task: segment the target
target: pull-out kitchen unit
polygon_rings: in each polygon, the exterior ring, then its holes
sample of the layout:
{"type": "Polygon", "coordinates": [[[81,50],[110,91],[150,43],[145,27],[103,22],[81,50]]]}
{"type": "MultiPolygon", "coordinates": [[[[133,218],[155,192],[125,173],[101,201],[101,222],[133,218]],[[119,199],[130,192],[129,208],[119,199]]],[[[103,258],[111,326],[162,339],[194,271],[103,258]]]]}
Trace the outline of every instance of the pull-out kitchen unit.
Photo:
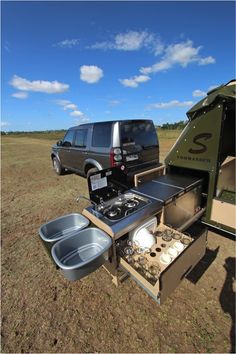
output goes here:
{"type": "MultiPolygon", "coordinates": [[[[90,222],[90,226],[86,225],[83,218],[83,229],[78,231],[74,230],[71,235],[64,231],[65,237],[54,244],[51,251],[53,258],[68,280],[78,280],[92,272],[102,265],[109,273],[113,282],[118,287],[129,274],[154,300],[161,304],[205,254],[207,233],[206,228],[197,222],[204,210],[201,204],[201,192],[202,180],[193,176],[164,175],[154,178],[128,190],[122,183],[122,172],[114,168],[99,171],[91,175],[88,182],[91,204],[83,210],[82,215],[90,222]],[[148,248],[142,247],[148,239],[154,240],[148,248]],[[135,235],[139,235],[140,244],[134,241],[135,235]],[[91,232],[95,233],[97,238],[91,238],[91,232]],[[98,230],[102,232],[101,236],[98,230]]],[[[44,224],[40,230],[41,236],[46,227],[44,224]]]]}
{"type": "Polygon", "coordinates": [[[91,205],[83,210],[82,215],[68,215],[43,225],[40,229],[40,236],[49,253],[68,279],[77,280],[90,273],[102,265],[110,274],[117,287],[128,274],[152,296],[160,305],[195,266],[204,255],[206,249],[207,231],[206,226],[210,225],[235,235],[235,105],[235,79],[228,83],[212,90],[198,103],[187,112],[189,122],[166,157],[164,165],[140,172],[134,176],[133,186],[127,185],[124,172],[125,165],[96,172],[89,177],[88,183],[91,205]]]}

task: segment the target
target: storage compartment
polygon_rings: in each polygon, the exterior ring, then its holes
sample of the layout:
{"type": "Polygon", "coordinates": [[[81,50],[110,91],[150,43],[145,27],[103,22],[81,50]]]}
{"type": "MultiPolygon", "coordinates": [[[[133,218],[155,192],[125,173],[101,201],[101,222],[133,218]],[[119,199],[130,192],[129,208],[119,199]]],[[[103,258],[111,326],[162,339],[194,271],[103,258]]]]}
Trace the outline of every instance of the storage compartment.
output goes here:
{"type": "Polygon", "coordinates": [[[137,283],[143,287],[159,304],[163,303],[167,296],[171,294],[181,281],[194,267],[205,254],[207,233],[206,228],[199,223],[196,223],[184,233],[179,232],[162,224],[158,225],[154,234],[156,241],[148,253],[141,253],[136,247],[132,245],[128,239],[118,240],[117,245],[117,252],[119,256],[119,260],[120,268],[132,276],[137,283]]]}
{"type": "Polygon", "coordinates": [[[236,211],[235,198],[235,194],[234,194],[230,197],[232,198],[232,202],[226,202],[217,198],[213,199],[212,204],[211,216],[211,220],[218,223],[229,227],[233,229],[235,229],[235,219],[236,211]]]}
{"type": "Polygon", "coordinates": [[[58,242],[52,247],[52,256],[55,262],[62,270],[65,276],[69,280],[77,280],[82,278],[94,271],[104,263],[107,259],[107,252],[112,244],[111,238],[103,231],[97,228],[88,228],[83,230],[58,242]]]}
{"type": "Polygon", "coordinates": [[[163,218],[165,224],[170,225],[174,228],[179,228],[189,220],[197,213],[201,210],[201,193],[202,189],[201,184],[193,189],[184,194],[165,206],[163,214],[164,220],[163,218]]]}
{"type": "Polygon", "coordinates": [[[136,187],[145,182],[150,181],[155,178],[156,178],[165,174],[165,165],[161,165],[161,166],[154,168],[138,173],[134,175],[134,186],[136,187]]]}
{"type": "Polygon", "coordinates": [[[72,235],[85,228],[89,225],[89,220],[82,215],[78,213],[74,213],[72,214],[68,214],[50,221],[42,225],[39,230],[39,234],[43,243],[47,250],[51,257],[51,249],[54,244],[58,241],[71,235],[72,235]]]}

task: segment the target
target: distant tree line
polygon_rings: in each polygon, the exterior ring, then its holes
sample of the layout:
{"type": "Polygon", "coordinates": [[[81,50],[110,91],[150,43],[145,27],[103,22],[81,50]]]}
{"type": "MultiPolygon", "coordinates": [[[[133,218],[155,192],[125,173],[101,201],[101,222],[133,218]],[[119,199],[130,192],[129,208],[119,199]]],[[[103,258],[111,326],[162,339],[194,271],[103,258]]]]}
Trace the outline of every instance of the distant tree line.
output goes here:
{"type": "Polygon", "coordinates": [[[180,122],[170,123],[165,123],[160,126],[158,126],[159,128],[167,130],[183,130],[185,126],[186,126],[188,121],[178,121],[180,122]]]}
{"type": "Polygon", "coordinates": [[[1,135],[24,135],[31,134],[29,135],[34,134],[49,134],[51,133],[56,134],[60,133],[64,133],[67,131],[64,129],[60,129],[62,130],[53,130],[37,131],[12,131],[4,132],[6,131],[1,131],[1,135]]]}
{"type": "MultiPolygon", "coordinates": [[[[60,129],[62,130],[54,130],[36,131],[8,131],[10,132],[1,131],[1,135],[20,135],[18,134],[24,135],[31,134],[29,135],[36,134],[58,134],[62,133],[64,136],[64,133],[67,131],[64,129],[60,129]]],[[[181,130],[186,126],[187,122],[188,121],[178,121],[180,122],[170,123],[165,123],[160,126],[155,126],[158,128],[170,130],[181,130]]]]}

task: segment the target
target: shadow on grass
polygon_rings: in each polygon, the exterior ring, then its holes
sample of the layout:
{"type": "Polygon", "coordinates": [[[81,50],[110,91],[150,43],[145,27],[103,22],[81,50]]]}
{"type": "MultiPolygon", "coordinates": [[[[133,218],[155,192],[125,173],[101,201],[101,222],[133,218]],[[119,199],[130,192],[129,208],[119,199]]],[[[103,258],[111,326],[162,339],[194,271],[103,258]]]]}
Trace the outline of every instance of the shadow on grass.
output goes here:
{"type": "Polygon", "coordinates": [[[212,250],[207,248],[204,256],[200,261],[196,267],[188,274],[186,278],[193,283],[196,284],[216,258],[219,251],[219,246],[214,250],[212,250]]]}
{"type": "MultiPolygon", "coordinates": [[[[220,294],[219,299],[222,308],[225,313],[230,315],[232,322],[230,333],[230,337],[231,347],[230,353],[235,353],[235,296],[235,292],[233,288],[233,283],[235,280],[235,262],[236,258],[228,257],[225,261],[224,267],[226,271],[226,276],[225,281],[220,294]]],[[[190,272],[186,278],[193,283],[196,284],[205,272],[213,262],[216,258],[219,251],[219,246],[214,250],[206,249],[205,255],[195,268],[190,272]]]]}
{"type": "Polygon", "coordinates": [[[230,315],[232,322],[232,324],[230,334],[231,348],[230,352],[235,354],[235,299],[235,292],[233,288],[233,283],[235,280],[235,262],[236,258],[232,257],[229,257],[225,259],[224,269],[225,267],[226,271],[226,276],[225,281],[220,294],[219,300],[222,308],[225,313],[230,315]]]}
{"type": "Polygon", "coordinates": [[[80,173],[68,170],[64,170],[62,174],[59,176],[62,177],[60,176],[64,177],[62,176],[75,175],[79,177],[82,177],[86,179],[86,176],[85,175],[81,173],[80,175],[80,173]]]}

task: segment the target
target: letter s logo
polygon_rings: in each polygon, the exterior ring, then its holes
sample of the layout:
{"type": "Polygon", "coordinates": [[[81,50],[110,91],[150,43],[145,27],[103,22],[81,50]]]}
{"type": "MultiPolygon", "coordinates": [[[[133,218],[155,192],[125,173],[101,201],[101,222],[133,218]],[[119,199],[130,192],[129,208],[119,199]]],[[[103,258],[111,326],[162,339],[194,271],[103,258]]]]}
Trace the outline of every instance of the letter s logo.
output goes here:
{"type": "Polygon", "coordinates": [[[207,149],[206,145],[199,141],[200,140],[207,140],[211,138],[212,136],[212,134],[210,133],[203,133],[196,135],[193,139],[193,143],[201,147],[197,149],[193,149],[191,148],[187,151],[190,153],[195,154],[199,154],[203,153],[208,150],[207,149]]]}

